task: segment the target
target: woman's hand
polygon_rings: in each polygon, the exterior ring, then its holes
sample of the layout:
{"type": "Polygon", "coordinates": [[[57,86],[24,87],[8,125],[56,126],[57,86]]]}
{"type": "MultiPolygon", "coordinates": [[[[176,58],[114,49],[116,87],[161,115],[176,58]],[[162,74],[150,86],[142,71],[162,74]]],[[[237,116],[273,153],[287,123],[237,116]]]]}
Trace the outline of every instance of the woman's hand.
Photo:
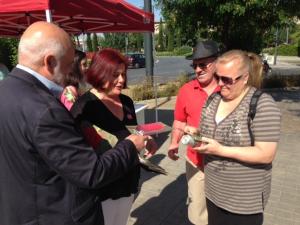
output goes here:
{"type": "Polygon", "coordinates": [[[196,147],[192,148],[200,153],[206,154],[221,155],[221,150],[222,152],[223,145],[222,145],[218,142],[216,140],[204,137],[202,137],[202,144],[198,147],[196,147]]]}

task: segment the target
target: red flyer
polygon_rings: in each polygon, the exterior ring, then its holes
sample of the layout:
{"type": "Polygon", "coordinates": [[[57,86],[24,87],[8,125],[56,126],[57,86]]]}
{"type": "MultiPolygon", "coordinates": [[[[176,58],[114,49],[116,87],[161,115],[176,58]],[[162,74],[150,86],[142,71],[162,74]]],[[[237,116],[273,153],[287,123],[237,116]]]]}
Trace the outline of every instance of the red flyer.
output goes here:
{"type": "Polygon", "coordinates": [[[134,129],[142,134],[147,135],[160,134],[158,133],[169,132],[171,129],[171,127],[161,122],[155,122],[153,123],[142,124],[135,126],[128,126],[126,127],[130,130],[134,129]]]}

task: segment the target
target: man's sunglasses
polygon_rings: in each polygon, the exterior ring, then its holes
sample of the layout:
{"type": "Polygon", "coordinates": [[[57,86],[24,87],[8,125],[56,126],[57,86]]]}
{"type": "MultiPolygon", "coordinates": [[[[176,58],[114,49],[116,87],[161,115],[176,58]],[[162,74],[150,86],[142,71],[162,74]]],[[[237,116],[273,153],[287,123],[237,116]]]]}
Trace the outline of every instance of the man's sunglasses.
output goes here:
{"type": "Polygon", "coordinates": [[[244,74],[237,77],[238,78],[232,79],[231,77],[227,77],[219,75],[216,72],[214,75],[218,82],[220,79],[222,82],[223,83],[226,85],[232,85],[234,84],[244,76],[244,74]]]}
{"type": "Polygon", "coordinates": [[[210,63],[193,63],[190,65],[194,70],[198,67],[201,68],[203,70],[207,69],[207,68],[210,63]]]}

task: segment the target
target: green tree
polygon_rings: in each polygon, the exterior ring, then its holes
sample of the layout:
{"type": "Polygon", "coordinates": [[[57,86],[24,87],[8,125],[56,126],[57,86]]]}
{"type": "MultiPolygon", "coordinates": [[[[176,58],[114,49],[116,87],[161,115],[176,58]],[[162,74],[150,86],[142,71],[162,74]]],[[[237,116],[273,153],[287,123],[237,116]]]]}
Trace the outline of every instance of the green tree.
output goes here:
{"type": "Polygon", "coordinates": [[[269,35],[272,27],[279,25],[283,18],[288,18],[295,15],[300,12],[293,8],[299,9],[300,5],[297,0],[237,0],[233,1],[213,0],[177,0],[179,1],[159,0],[154,1],[161,6],[163,16],[167,20],[174,20],[174,24],[175,28],[180,28],[184,44],[190,41],[194,44],[198,38],[211,38],[221,43],[225,49],[230,49],[237,48],[259,52],[263,46],[264,38],[269,35]]]}
{"type": "Polygon", "coordinates": [[[168,27],[168,45],[167,50],[169,51],[173,51],[174,49],[174,30],[172,26],[172,25],[169,24],[168,27]]]}
{"type": "Polygon", "coordinates": [[[164,39],[163,41],[164,37],[163,26],[162,18],[160,18],[159,29],[158,40],[158,44],[157,42],[158,49],[159,51],[163,51],[164,49],[164,39]]]}
{"type": "Polygon", "coordinates": [[[143,35],[140,33],[130,33],[129,35],[128,33],[128,38],[129,42],[128,47],[128,51],[136,52],[140,52],[142,50],[143,46],[143,35]]]}
{"type": "Polygon", "coordinates": [[[177,29],[176,34],[176,47],[179,48],[182,46],[181,41],[181,34],[180,29],[177,29]]]}
{"type": "Polygon", "coordinates": [[[91,38],[91,34],[89,32],[87,35],[86,45],[87,43],[87,49],[90,53],[91,51],[92,53],[93,49],[91,38]]]}
{"type": "Polygon", "coordinates": [[[96,33],[93,33],[92,40],[92,47],[94,52],[98,51],[98,46],[99,46],[98,42],[98,38],[96,33]]]}
{"type": "Polygon", "coordinates": [[[9,69],[10,71],[17,63],[17,56],[18,44],[19,40],[14,38],[0,38],[0,62],[4,63],[9,69]]]}
{"type": "Polygon", "coordinates": [[[109,47],[117,49],[121,51],[124,51],[125,49],[125,33],[104,33],[103,38],[101,40],[101,46],[104,47],[109,47]]]}
{"type": "Polygon", "coordinates": [[[136,38],[137,47],[137,51],[141,52],[141,51],[143,47],[143,35],[139,33],[136,34],[137,40],[136,38]]]}

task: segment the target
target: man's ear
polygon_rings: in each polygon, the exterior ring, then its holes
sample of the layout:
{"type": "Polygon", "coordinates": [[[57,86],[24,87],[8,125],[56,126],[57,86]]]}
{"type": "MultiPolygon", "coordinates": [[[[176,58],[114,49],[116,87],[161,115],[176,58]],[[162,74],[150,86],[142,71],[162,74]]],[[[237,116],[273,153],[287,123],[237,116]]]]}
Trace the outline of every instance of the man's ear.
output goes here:
{"type": "Polygon", "coordinates": [[[54,70],[55,66],[56,68],[57,62],[54,56],[52,55],[46,55],[44,59],[44,64],[47,70],[52,74],[53,74],[54,70]]]}

